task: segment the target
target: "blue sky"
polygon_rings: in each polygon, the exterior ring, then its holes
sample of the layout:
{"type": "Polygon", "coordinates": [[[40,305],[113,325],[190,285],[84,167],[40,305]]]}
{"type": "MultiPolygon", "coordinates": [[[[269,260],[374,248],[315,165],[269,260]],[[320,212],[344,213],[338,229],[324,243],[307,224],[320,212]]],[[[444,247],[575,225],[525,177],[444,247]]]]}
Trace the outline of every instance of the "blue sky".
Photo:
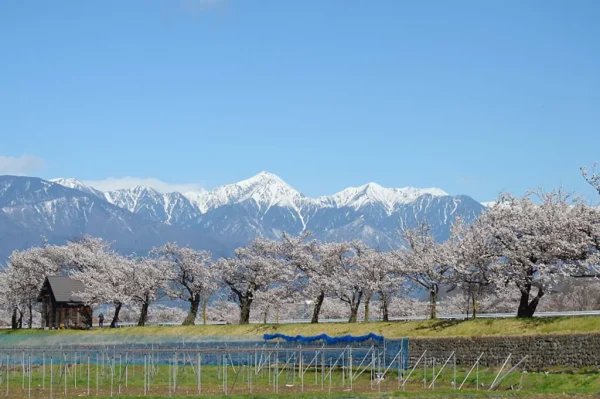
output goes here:
{"type": "Polygon", "coordinates": [[[76,177],[83,180],[132,177],[128,182],[150,178],[171,184],[200,184],[207,188],[244,179],[264,170],[275,173],[308,196],[331,194],[345,187],[374,181],[389,187],[439,187],[453,194],[466,193],[481,201],[493,199],[501,189],[516,193],[540,186],[550,189],[561,185],[598,201],[598,196],[582,180],[578,167],[600,160],[600,2],[594,0],[562,1],[383,1],[331,0],[324,1],[232,0],[25,1],[7,0],[0,2],[0,173],[20,173],[45,177],[76,177]]]}

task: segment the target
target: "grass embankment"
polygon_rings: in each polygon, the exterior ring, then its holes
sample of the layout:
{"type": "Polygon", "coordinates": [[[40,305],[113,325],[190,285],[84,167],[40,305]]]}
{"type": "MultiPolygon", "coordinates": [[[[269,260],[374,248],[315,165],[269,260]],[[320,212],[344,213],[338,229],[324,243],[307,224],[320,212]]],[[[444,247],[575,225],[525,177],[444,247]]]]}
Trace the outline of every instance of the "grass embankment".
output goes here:
{"type": "MultiPolygon", "coordinates": [[[[259,337],[266,333],[280,333],[288,335],[315,335],[323,333],[333,336],[349,334],[354,335],[362,335],[372,332],[389,338],[410,337],[462,337],[530,335],[547,334],[575,334],[600,332],[600,317],[570,317],[522,319],[484,319],[463,321],[445,320],[436,320],[401,322],[376,322],[351,324],[345,323],[311,324],[278,324],[224,325],[170,326],[131,327],[115,329],[101,329],[95,328],[89,331],[65,330],[49,332],[53,334],[109,334],[156,335],[231,336],[252,336],[259,337]]],[[[3,330],[0,334],[27,334],[50,333],[47,331],[22,329],[17,331],[3,330]]]]}

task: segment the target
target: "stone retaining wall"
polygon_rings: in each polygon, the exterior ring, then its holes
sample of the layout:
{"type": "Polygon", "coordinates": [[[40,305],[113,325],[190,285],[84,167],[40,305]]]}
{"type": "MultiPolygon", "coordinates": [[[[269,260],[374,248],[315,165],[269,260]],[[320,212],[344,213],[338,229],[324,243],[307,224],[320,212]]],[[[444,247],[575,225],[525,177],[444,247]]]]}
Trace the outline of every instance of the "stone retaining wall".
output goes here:
{"type": "Polygon", "coordinates": [[[585,367],[600,367],[600,333],[597,334],[561,335],[548,335],[501,337],[451,338],[410,338],[409,343],[410,365],[414,363],[427,348],[427,359],[435,357],[437,365],[446,360],[454,349],[456,353],[456,361],[458,365],[472,365],[481,353],[485,353],[480,362],[483,366],[501,366],[509,354],[512,354],[510,364],[515,364],[525,356],[528,356],[525,367],[530,370],[543,370],[555,367],[580,368],[585,367]]]}

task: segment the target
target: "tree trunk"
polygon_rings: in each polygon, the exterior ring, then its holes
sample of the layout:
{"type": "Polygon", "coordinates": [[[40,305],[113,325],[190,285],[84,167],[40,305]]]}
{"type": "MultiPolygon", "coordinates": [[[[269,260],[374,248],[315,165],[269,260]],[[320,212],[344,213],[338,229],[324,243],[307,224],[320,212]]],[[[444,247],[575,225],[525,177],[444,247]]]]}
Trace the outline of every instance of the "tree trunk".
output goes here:
{"type": "Polygon", "coordinates": [[[270,307],[266,306],[263,313],[263,324],[267,324],[268,318],[268,314],[269,308],[270,307]]]}
{"type": "Polygon", "coordinates": [[[194,325],[198,310],[200,305],[200,301],[201,299],[200,294],[196,293],[189,299],[190,303],[190,309],[186,318],[183,322],[182,325],[194,325]]]}
{"type": "Polygon", "coordinates": [[[249,324],[250,314],[251,302],[252,304],[252,298],[248,296],[240,296],[239,301],[240,299],[240,320],[239,324],[249,324]]]}
{"type": "Polygon", "coordinates": [[[475,320],[477,317],[478,304],[476,300],[476,295],[474,294],[472,294],[472,309],[473,319],[475,320]]]}
{"type": "Polygon", "coordinates": [[[387,295],[381,293],[382,313],[383,322],[384,321],[389,321],[389,307],[387,295]]]}
{"type": "Polygon", "coordinates": [[[370,304],[371,294],[370,294],[366,296],[364,306],[365,311],[364,314],[364,322],[368,322],[369,321],[370,311],[370,304]]]}
{"type": "Polygon", "coordinates": [[[540,299],[544,294],[543,290],[540,288],[537,295],[529,302],[532,285],[528,284],[521,291],[521,296],[518,310],[517,315],[518,318],[529,318],[533,317],[540,299]]]}
{"type": "Polygon", "coordinates": [[[119,304],[115,304],[115,312],[112,320],[110,326],[110,328],[116,328],[117,326],[119,315],[120,311],[122,307],[122,303],[117,303],[119,304]]]}
{"type": "Polygon", "coordinates": [[[148,296],[146,296],[146,300],[142,303],[141,311],[137,326],[142,327],[143,325],[144,327],[147,320],[148,315],[149,301],[148,296]]]}
{"type": "Polygon", "coordinates": [[[28,328],[30,329],[32,328],[33,320],[32,305],[30,302],[28,305],[28,328]]]}
{"type": "Polygon", "coordinates": [[[207,310],[208,298],[205,298],[202,305],[202,316],[203,324],[206,325],[207,323],[207,310]]]}
{"type": "Polygon", "coordinates": [[[357,293],[354,293],[354,296],[350,305],[351,309],[351,315],[350,313],[349,323],[356,323],[357,321],[357,317],[363,293],[361,291],[357,293]]]}
{"type": "Polygon", "coordinates": [[[24,315],[22,311],[20,310],[19,309],[18,324],[18,328],[21,329],[22,329],[23,325],[23,315],[24,315]]]}
{"type": "Polygon", "coordinates": [[[437,319],[437,304],[439,287],[435,283],[430,289],[430,318],[433,319],[437,319]]]}
{"type": "Polygon", "coordinates": [[[18,327],[18,322],[17,311],[17,307],[13,308],[13,309],[11,321],[11,328],[13,329],[17,329],[18,327]]]}
{"type": "Polygon", "coordinates": [[[311,323],[318,323],[319,321],[319,317],[325,295],[324,291],[321,291],[317,298],[316,299],[314,304],[313,313],[311,321],[311,323]]]}

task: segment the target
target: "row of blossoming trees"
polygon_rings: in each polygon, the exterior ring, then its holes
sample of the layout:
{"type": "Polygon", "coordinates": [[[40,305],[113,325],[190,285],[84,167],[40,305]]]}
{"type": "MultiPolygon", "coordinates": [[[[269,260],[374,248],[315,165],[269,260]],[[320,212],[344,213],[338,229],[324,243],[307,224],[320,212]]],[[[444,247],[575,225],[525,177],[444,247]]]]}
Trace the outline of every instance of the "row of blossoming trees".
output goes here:
{"type": "Polygon", "coordinates": [[[547,193],[530,193],[523,197],[504,195],[478,219],[469,224],[456,219],[449,239],[442,243],[435,241],[427,224],[399,232],[402,249],[386,252],[370,248],[358,241],[326,243],[313,240],[308,233],[295,238],[284,234],[280,240],[257,239],[247,246],[237,249],[233,257],[214,260],[210,253],[170,243],[151,250],[145,257],[125,256],[116,252],[109,243],[97,238],[85,237],[60,246],[46,245],[12,253],[6,268],[0,274],[0,300],[3,307],[11,311],[13,329],[23,325],[23,317],[30,327],[36,310],[36,298],[46,275],[66,274],[83,282],[87,290],[79,295],[89,305],[112,304],[115,309],[111,327],[117,322],[121,307],[139,307],[139,326],[146,324],[150,305],[162,296],[189,301],[189,310],[183,324],[194,324],[197,316],[206,317],[207,303],[218,293],[226,292],[239,309],[239,323],[247,323],[257,301],[267,307],[282,306],[286,303],[304,301],[312,305],[312,322],[318,322],[324,302],[333,300],[346,306],[349,322],[356,322],[361,308],[367,321],[370,305],[376,298],[383,320],[388,320],[391,305],[401,303],[411,289],[419,288],[429,294],[429,316],[435,319],[440,295],[450,291],[470,304],[467,309],[475,316],[479,304],[490,298],[517,297],[516,314],[520,317],[533,317],[541,299],[555,287],[571,279],[597,279],[600,248],[600,211],[558,190],[547,193]]]}

